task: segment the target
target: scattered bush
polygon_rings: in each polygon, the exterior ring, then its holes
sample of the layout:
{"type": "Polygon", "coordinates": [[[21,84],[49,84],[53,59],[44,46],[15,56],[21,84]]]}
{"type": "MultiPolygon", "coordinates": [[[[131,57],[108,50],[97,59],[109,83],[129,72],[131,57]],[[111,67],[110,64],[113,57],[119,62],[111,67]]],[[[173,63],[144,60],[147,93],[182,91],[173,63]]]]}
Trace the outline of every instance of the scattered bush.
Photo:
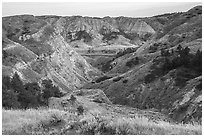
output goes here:
{"type": "Polygon", "coordinates": [[[137,57],[133,58],[130,60],[126,62],[126,66],[131,67],[135,65],[139,64],[139,59],[140,58],[137,57]]]}
{"type": "Polygon", "coordinates": [[[76,97],[74,97],[74,95],[71,95],[70,99],[73,103],[76,99],[76,97]]]}
{"type": "Polygon", "coordinates": [[[77,106],[77,111],[78,115],[83,115],[84,109],[82,105],[81,104],[78,108],[77,106]]]}
{"type": "Polygon", "coordinates": [[[200,82],[197,86],[196,84],[196,89],[200,90],[201,92],[202,88],[202,81],[200,81],[200,82]]]}
{"type": "Polygon", "coordinates": [[[153,53],[157,51],[158,47],[156,46],[150,46],[149,49],[149,53],[153,53]]]}
{"type": "Polygon", "coordinates": [[[13,78],[11,80],[11,87],[8,87],[14,89],[15,92],[19,93],[24,90],[23,85],[23,83],[20,78],[18,74],[19,73],[15,73],[13,76],[13,78]]]}
{"type": "Polygon", "coordinates": [[[155,78],[156,78],[154,74],[150,73],[151,74],[147,74],[144,78],[144,82],[147,84],[155,80],[155,78]]]}
{"type": "Polygon", "coordinates": [[[120,80],[124,77],[117,77],[113,79],[113,82],[121,81],[120,80]]]}
{"type": "Polygon", "coordinates": [[[120,51],[117,53],[115,58],[117,58],[125,55],[126,54],[132,53],[136,51],[138,49],[136,48],[127,48],[124,50],[120,51]]]}
{"type": "Polygon", "coordinates": [[[122,81],[124,82],[122,83],[127,83],[129,81],[126,79],[122,81]]]}
{"type": "Polygon", "coordinates": [[[113,78],[108,76],[104,75],[106,76],[100,77],[97,79],[96,78],[96,83],[99,83],[108,79],[113,78]]]}
{"type": "Polygon", "coordinates": [[[78,31],[75,35],[75,36],[77,38],[71,39],[71,33],[67,33],[70,34],[70,36],[67,37],[70,39],[72,40],[71,41],[79,40],[83,39],[85,43],[86,42],[90,42],[93,38],[91,35],[84,30],[82,31],[78,31]]]}
{"type": "Polygon", "coordinates": [[[42,91],[42,96],[44,100],[44,102],[47,106],[48,100],[51,96],[52,97],[61,97],[64,95],[60,92],[59,88],[53,85],[51,80],[43,80],[42,83],[44,85],[44,89],[42,91]]]}
{"type": "Polygon", "coordinates": [[[113,39],[117,39],[119,34],[121,33],[118,32],[109,32],[111,33],[103,34],[103,36],[102,40],[107,40],[108,41],[113,39]]]}
{"type": "Polygon", "coordinates": [[[104,62],[106,63],[102,65],[101,69],[103,72],[107,72],[111,70],[112,69],[112,65],[111,64],[114,59],[112,59],[110,60],[106,62],[104,62]]]}

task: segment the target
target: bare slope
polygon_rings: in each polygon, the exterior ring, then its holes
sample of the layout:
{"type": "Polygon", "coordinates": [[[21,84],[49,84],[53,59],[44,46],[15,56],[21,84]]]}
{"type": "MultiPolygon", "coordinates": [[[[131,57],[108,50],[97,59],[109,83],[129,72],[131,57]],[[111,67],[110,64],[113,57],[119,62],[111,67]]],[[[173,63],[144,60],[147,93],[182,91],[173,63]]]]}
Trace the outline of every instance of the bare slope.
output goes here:
{"type": "MultiPolygon", "coordinates": [[[[3,65],[7,66],[11,66],[14,71],[17,71],[21,77],[25,82],[34,81],[38,81],[43,78],[50,78],[63,89],[68,93],[68,89],[71,90],[81,86],[85,82],[90,81],[93,76],[99,72],[95,69],[86,62],[86,60],[76,53],[71,47],[57,31],[57,30],[50,25],[46,25],[34,33],[29,33],[23,34],[19,36],[18,43],[8,39],[9,38],[4,38],[3,57],[3,65]]],[[[15,40],[18,36],[15,32],[11,39],[15,40]]],[[[15,24],[9,27],[19,27],[15,24]]],[[[30,18],[26,18],[27,21],[30,18]]]]}

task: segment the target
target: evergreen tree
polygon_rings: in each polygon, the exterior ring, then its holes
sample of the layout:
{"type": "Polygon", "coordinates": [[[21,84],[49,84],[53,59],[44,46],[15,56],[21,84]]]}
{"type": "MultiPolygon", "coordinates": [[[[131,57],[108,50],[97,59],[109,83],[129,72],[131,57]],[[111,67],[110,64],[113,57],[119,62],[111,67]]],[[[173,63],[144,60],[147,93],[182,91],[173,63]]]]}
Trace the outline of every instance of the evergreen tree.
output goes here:
{"type": "Polygon", "coordinates": [[[84,109],[82,105],[81,105],[77,107],[77,111],[78,115],[82,115],[84,111],[84,109]]]}
{"type": "Polygon", "coordinates": [[[29,106],[34,107],[39,106],[37,105],[41,104],[42,100],[41,99],[41,90],[37,82],[32,82],[34,83],[28,83],[24,85],[24,87],[26,91],[24,94],[31,94],[26,96],[30,97],[30,101],[29,106]]]}
{"type": "Polygon", "coordinates": [[[199,50],[198,49],[195,55],[191,61],[190,66],[194,68],[200,73],[202,73],[202,52],[199,50]]]}
{"type": "Polygon", "coordinates": [[[60,92],[59,88],[53,85],[51,80],[43,80],[42,83],[44,87],[45,88],[41,91],[43,91],[42,95],[46,104],[48,103],[47,100],[48,102],[48,98],[53,97],[62,97],[62,93],[60,92]]]}
{"type": "Polygon", "coordinates": [[[18,95],[18,100],[20,103],[22,108],[26,109],[27,108],[35,106],[33,105],[37,103],[33,101],[34,99],[34,97],[30,91],[22,90],[18,95]]]}
{"type": "Polygon", "coordinates": [[[2,79],[2,88],[3,90],[7,90],[12,88],[11,85],[11,78],[8,76],[3,76],[2,79]]]}
{"type": "Polygon", "coordinates": [[[18,97],[16,91],[15,93],[13,89],[5,90],[4,88],[2,91],[2,107],[10,109],[13,108],[15,109],[20,107],[20,103],[18,101],[18,97]]]}
{"type": "Polygon", "coordinates": [[[32,82],[34,83],[26,83],[24,86],[25,90],[30,91],[34,96],[38,96],[39,95],[41,90],[37,82],[32,82]]]}
{"type": "Polygon", "coordinates": [[[161,49],[161,56],[164,56],[165,54],[165,50],[163,49],[161,49]]]}
{"type": "Polygon", "coordinates": [[[177,52],[181,53],[179,52],[183,49],[181,45],[179,44],[177,48],[177,52]]]}
{"type": "Polygon", "coordinates": [[[52,89],[52,90],[54,93],[54,97],[62,97],[63,96],[62,92],[60,92],[59,88],[57,86],[53,86],[52,89]]]}
{"type": "Polygon", "coordinates": [[[11,85],[15,92],[19,93],[24,90],[23,85],[23,83],[20,78],[18,74],[17,75],[16,71],[11,81],[11,85]]]}
{"type": "Polygon", "coordinates": [[[70,99],[73,103],[76,99],[76,97],[74,97],[74,95],[71,95],[70,99]]]}
{"type": "Polygon", "coordinates": [[[171,50],[171,54],[173,55],[174,54],[174,50],[172,48],[171,50]]]}

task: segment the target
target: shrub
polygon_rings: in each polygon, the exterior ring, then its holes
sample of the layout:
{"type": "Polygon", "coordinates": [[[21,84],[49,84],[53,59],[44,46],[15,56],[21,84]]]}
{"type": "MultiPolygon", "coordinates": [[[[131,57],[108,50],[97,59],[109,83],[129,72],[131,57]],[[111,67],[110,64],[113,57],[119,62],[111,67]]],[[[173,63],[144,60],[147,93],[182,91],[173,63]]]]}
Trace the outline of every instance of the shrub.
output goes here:
{"type": "Polygon", "coordinates": [[[71,95],[70,99],[73,103],[76,99],[76,97],[74,97],[74,95],[71,95]]]}
{"type": "Polygon", "coordinates": [[[82,105],[81,104],[78,108],[77,106],[77,111],[78,115],[82,115],[84,111],[84,109],[82,105]]]}
{"type": "Polygon", "coordinates": [[[104,65],[103,63],[101,70],[104,72],[106,72],[112,69],[112,65],[111,64],[114,59],[107,61],[104,65]]]}
{"type": "Polygon", "coordinates": [[[115,58],[117,58],[125,55],[126,54],[132,53],[136,51],[138,49],[136,48],[126,48],[125,50],[121,51],[120,51],[117,53],[115,58]]]}
{"type": "Polygon", "coordinates": [[[29,99],[30,97],[29,103],[29,107],[36,107],[43,104],[41,103],[43,102],[41,96],[41,89],[38,84],[37,82],[32,82],[34,83],[26,83],[24,86],[24,87],[26,91],[26,92],[23,93],[27,96],[28,96],[29,99]]]}
{"type": "Polygon", "coordinates": [[[103,34],[103,36],[102,40],[108,40],[108,41],[113,39],[117,39],[119,34],[119,32],[109,32],[111,33],[103,34]]]}
{"type": "Polygon", "coordinates": [[[2,90],[3,90],[6,89],[4,90],[11,89],[11,78],[8,76],[3,76],[2,79],[2,90]]]}
{"type": "Polygon", "coordinates": [[[4,50],[2,50],[2,55],[3,59],[5,59],[10,55],[4,50]]]}
{"type": "Polygon", "coordinates": [[[14,72],[16,73],[14,74],[12,79],[11,80],[11,88],[15,90],[15,92],[19,93],[24,90],[23,85],[23,83],[20,78],[18,74],[19,73],[14,72]]]}
{"type": "Polygon", "coordinates": [[[115,82],[120,81],[123,77],[117,77],[112,80],[115,82]]]}
{"type": "Polygon", "coordinates": [[[99,83],[108,79],[113,78],[108,76],[104,75],[106,76],[101,77],[97,79],[96,78],[96,83],[99,83]]]}
{"type": "Polygon", "coordinates": [[[201,91],[202,89],[202,80],[198,85],[197,84],[195,88],[201,91]]]}
{"type": "MultiPolygon", "coordinates": [[[[93,39],[91,35],[84,30],[82,31],[78,31],[75,35],[76,38],[71,40],[71,41],[84,39],[84,42],[89,42],[93,39]]],[[[70,38],[71,38],[71,37],[70,36],[70,38]]]]}
{"type": "Polygon", "coordinates": [[[155,78],[156,78],[154,74],[150,73],[151,74],[147,74],[144,78],[144,82],[147,84],[155,80],[155,78]]]}
{"type": "Polygon", "coordinates": [[[16,95],[19,95],[15,92],[14,91],[13,89],[5,90],[3,88],[2,93],[2,106],[7,109],[11,109],[11,108],[15,109],[20,107],[20,103],[18,101],[18,96],[16,95]]]}
{"type": "Polygon", "coordinates": [[[153,53],[157,51],[158,48],[154,46],[150,46],[149,49],[149,53],[153,53]]]}
{"type": "Polygon", "coordinates": [[[135,65],[139,64],[139,59],[140,58],[137,57],[133,58],[130,60],[126,62],[126,66],[131,67],[135,65]]]}
{"type": "Polygon", "coordinates": [[[43,80],[42,83],[44,86],[44,90],[43,88],[42,92],[43,90],[42,95],[45,100],[46,105],[47,104],[48,98],[53,97],[61,97],[64,95],[60,92],[59,88],[53,85],[51,80],[43,80]]]}
{"type": "Polygon", "coordinates": [[[18,100],[20,103],[22,108],[26,109],[32,107],[37,107],[38,103],[36,97],[30,92],[32,91],[22,90],[18,95],[18,100]]]}
{"type": "Polygon", "coordinates": [[[129,81],[126,79],[122,81],[124,82],[122,83],[127,83],[129,81]]]}

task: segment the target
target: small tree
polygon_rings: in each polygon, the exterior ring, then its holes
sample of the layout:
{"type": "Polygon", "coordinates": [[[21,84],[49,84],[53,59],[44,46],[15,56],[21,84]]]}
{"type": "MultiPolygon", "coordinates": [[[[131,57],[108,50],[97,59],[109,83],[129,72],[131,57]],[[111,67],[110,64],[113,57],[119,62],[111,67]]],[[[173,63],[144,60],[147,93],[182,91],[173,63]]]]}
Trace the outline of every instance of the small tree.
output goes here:
{"type": "Polygon", "coordinates": [[[19,104],[17,95],[16,91],[15,93],[13,89],[5,90],[3,88],[2,93],[2,107],[10,109],[13,108],[15,109],[20,107],[20,102],[19,104]]]}
{"type": "Polygon", "coordinates": [[[24,86],[25,90],[30,91],[34,96],[38,96],[36,95],[40,94],[40,90],[41,90],[37,82],[32,82],[34,83],[26,83],[24,86]]]}
{"type": "Polygon", "coordinates": [[[42,91],[43,93],[42,94],[43,99],[44,97],[44,101],[47,105],[48,98],[53,97],[61,97],[64,95],[60,92],[59,88],[53,85],[51,80],[43,80],[42,83],[44,85],[44,89],[42,91]]]}
{"type": "Polygon", "coordinates": [[[161,49],[161,56],[164,56],[165,52],[165,50],[163,49],[161,49]]]}
{"type": "Polygon", "coordinates": [[[172,48],[171,50],[171,54],[173,55],[174,54],[174,50],[172,48]]]}
{"type": "Polygon", "coordinates": [[[24,86],[24,87],[26,91],[24,94],[29,94],[31,95],[26,95],[30,97],[30,101],[29,106],[33,107],[40,106],[38,105],[42,102],[41,99],[41,90],[37,82],[32,82],[34,83],[26,83],[24,86]]]}
{"type": "Polygon", "coordinates": [[[14,73],[13,77],[11,81],[11,85],[15,92],[19,93],[24,90],[23,85],[23,83],[20,78],[18,74],[15,72],[15,75],[14,73]]]}
{"type": "Polygon", "coordinates": [[[78,115],[82,115],[84,111],[84,109],[82,105],[80,105],[77,109],[77,111],[78,115]]]}
{"type": "Polygon", "coordinates": [[[2,81],[2,90],[5,90],[13,88],[11,86],[11,78],[8,76],[3,76],[2,81]]]}
{"type": "Polygon", "coordinates": [[[57,86],[53,86],[52,89],[52,90],[54,93],[54,97],[58,97],[59,98],[63,96],[63,94],[57,86]]]}
{"type": "Polygon", "coordinates": [[[30,91],[22,90],[18,95],[18,100],[21,104],[21,107],[25,109],[31,107],[33,107],[33,104],[37,104],[36,101],[35,99],[34,101],[34,97],[30,91]]]}
{"type": "Polygon", "coordinates": [[[179,52],[183,49],[181,45],[179,44],[177,48],[177,52],[181,53],[179,52]]]}
{"type": "Polygon", "coordinates": [[[76,99],[76,97],[74,97],[74,95],[71,95],[70,99],[73,103],[76,99]]]}

